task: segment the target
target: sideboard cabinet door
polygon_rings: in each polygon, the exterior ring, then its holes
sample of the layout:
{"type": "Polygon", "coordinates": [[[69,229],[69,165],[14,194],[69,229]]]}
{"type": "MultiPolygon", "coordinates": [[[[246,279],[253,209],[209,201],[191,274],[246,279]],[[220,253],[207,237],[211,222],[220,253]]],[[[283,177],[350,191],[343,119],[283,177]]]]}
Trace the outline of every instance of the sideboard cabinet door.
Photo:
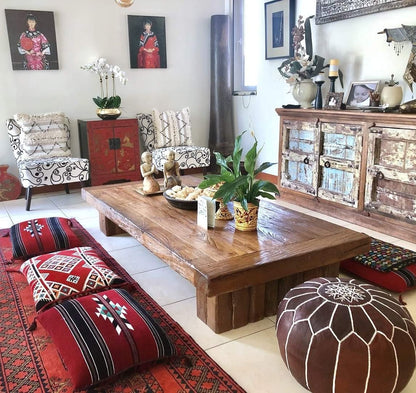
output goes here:
{"type": "Polygon", "coordinates": [[[365,209],[369,211],[377,212],[412,222],[416,222],[416,130],[385,127],[370,127],[366,185],[365,196],[365,209]]]}
{"type": "Polygon", "coordinates": [[[326,123],[322,122],[320,126],[320,144],[321,148],[319,160],[318,189],[318,197],[354,207],[358,207],[358,196],[360,177],[362,146],[362,139],[363,134],[361,125],[334,123],[326,123]]]}
{"type": "Polygon", "coordinates": [[[317,192],[317,171],[319,152],[319,129],[316,123],[286,120],[283,122],[282,139],[282,149],[281,182],[281,186],[294,190],[316,196],[317,192]]]}

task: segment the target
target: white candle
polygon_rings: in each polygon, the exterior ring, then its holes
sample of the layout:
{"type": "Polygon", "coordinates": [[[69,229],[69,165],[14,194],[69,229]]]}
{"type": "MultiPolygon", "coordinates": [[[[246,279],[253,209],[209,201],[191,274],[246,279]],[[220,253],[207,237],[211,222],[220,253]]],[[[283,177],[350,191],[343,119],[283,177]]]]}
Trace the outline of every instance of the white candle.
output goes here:
{"type": "Polygon", "coordinates": [[[318,74],[315,78],[315,82],[325,81],[324,75],[325,74],[321,72],[321,73],[318,74]]]}
{"type": "Polygon", "coordinates": [[[330,61],[329,72],[328,76],[333,77],[338,77],[339,60],[335,59],[331,59],[330,61]]]}

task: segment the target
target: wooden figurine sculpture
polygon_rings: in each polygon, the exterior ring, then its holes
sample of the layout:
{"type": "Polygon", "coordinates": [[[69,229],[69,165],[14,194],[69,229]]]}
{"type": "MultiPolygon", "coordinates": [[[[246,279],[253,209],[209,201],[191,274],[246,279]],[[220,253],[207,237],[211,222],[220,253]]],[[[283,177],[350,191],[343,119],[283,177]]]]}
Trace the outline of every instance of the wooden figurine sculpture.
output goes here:
{"type": "Polygon", "coordinates": [[[168,150],[166,154],[166,161],[163,166],[164,180],[164,185],[167,190],[177,185],[181,185],[180,173],[179,164],[175,159],[175,152],[172,150],[168,150]]]}
{"type": "Polygon", "coordinates": [[[141,158],[143,162],[140,167],[141,173],[143,177],[143,193],[152,193],[159,192],[160,188],[159,184],[154,177],[154,174],[158,174],[158,170],[152,162],[152,154],[146,150],[142,155],[141,158]]]}

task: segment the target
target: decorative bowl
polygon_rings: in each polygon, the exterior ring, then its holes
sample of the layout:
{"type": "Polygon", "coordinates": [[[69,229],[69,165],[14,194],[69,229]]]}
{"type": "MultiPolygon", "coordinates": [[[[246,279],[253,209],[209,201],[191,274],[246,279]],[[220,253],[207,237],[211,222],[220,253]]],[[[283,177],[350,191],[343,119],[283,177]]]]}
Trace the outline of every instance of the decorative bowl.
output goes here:
{"type": "Polygon", "coordinates": [[[197,200],[188,200],[173,198],[167,195],[165,190],[165,192],[163,192],[163,195],[170,205],[174,206],[173,207],[185,210],[197,210],[197,200]]]}

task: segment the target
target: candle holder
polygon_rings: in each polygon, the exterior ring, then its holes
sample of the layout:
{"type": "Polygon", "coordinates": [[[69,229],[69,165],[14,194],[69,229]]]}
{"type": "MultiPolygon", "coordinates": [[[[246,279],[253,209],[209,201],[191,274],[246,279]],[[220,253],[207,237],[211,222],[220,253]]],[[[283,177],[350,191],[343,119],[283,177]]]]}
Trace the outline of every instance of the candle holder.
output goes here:
{"type": "Polygon", "coordinates": [[[335,93],[335,82],[338,77],[339,76],[329,76],[330,82],[330,87],[329,92],[335,93]]]}
{"type": "Polygon", "coordinates": [[[315,81],[315,83],[317,86],[317,95],[316,93],[314,108],[317,109],[322,109],[323,105],[322,98],[322,92],[321,88],[325,81],[315,81]]]}

